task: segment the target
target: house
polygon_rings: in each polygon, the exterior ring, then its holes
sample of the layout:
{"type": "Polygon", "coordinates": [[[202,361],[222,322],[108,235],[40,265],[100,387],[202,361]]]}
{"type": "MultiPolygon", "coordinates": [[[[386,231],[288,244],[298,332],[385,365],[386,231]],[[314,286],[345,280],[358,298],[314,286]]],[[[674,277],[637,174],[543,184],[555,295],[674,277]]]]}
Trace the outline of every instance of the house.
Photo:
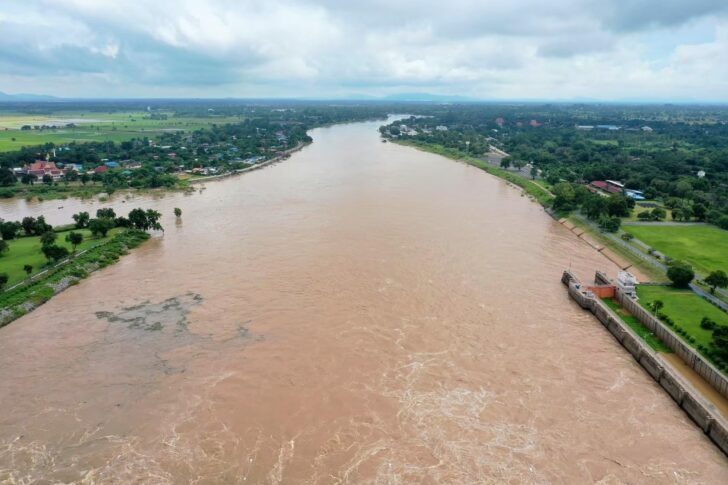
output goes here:
{"type": "Polygon", "coordinates": [[[585,130],[585,131],[594,129],[594,126],[592,125],[577,125],[576,128],[578,130],[585,130]]]}
{"type": "Polygon", "coordinates": [[[608,186],[608,190],[612,193],[623,193],[625,187],[623,186],[625,185],[620,182],[612,180],[606,180],[607,186],[608,186]]]}
{"type": "Polygon", "coordinates": [[[448,127],[443,125],[439,125],[435,127],[436,132],[437,131],[441,131],[444,132],[448,131],[448,127]]]}
{"type": "Polygon", "coordinates": [[[529,123],[530,126],[536,128],[542,126],[542,123],[534,119],[532,119],[529,123]]]}
{"type": "Polygon", "coordinates": [[[598,191],[605,192],[611,194],[622,194],[622,189],[615,185],[608,183],[611,181],[593,181],[587,186],[593,191],[598,191]]]}
{"type": "Polygon", "coordinates": [[[104,165],[110,169],[118,168],[119,167],[119,163],[115,161],[109,161],[104,163],[104,165]]]}
{"type": "Polygon", "coordinates": [[[615,125],[605,124],[602,125],[597,125],[596,128],[599,129],[603,129],[613,131],[619,130],[621,128],[615,125]]]}
{"type": "Polygon", "coordinates": [[[645,197],[642,191],[631,189],[625,189],[624,191],[624,195],[633,199],[633,200],[640,201],[645,200],[645,197]]]}
{"type": "Polygon", "coordinates": [[[502,128],[505,124],[505,119],[501,117],[497,117],[499,118],[496,118],[495,122],[498,126],[502,128]]]}
{"type": "Polygon", "coordinates": [[[95,168],[94,171],[95,174],[103,174],[108,172],[109,171],[109,167],[105,165],[102,165],[95,168]]]}
{"type": "Polygon", "coordinates": [[[52,177],[55,182],[61,179],[63,175],[63,171],[58,168],[54,162],[41,160],[37,160],[25,168],[25,173],[36,176],[38,179],[42,179],[44,176],[48,175],[52,177]]]}
{"type": "Polygon", "coordinates": [[[649,126],[642,126],[641,129],[644,132],[653,132],[654,130],[649,126]]]}
{"type": "Polygon", "coordinates": [[[82,173],[84,169],[84,168],[83,164],[72,163],[69,163],[65,164],[64,169],[67,172],[73,172],[82,173]]]}

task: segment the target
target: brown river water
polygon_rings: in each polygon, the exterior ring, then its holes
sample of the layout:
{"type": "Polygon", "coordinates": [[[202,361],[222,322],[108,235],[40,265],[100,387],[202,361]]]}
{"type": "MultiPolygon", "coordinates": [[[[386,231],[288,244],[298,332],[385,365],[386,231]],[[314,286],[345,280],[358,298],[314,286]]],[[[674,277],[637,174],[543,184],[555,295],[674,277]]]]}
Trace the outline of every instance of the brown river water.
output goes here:
{"type": "MultiPolygon", "coordinates": [[[[728,461],[592,316],[570,301],[559,277],[569,265],[586,279],[596,269],[617,269],[509,185],[475,168],[378,139],[378,121],[312,130],[314,143],[284,162],[234,178],[210,183],[200,194],[112,200],[116,208],[154,207],[163,212],[166,232],[0,331],[0,483],[382,483],[728,483],[728,461]],[[175,223],[172,208],[183,208],[182,222],[175,223]]],[[[68,223],[73,212],[97,208],[98,203],[67,200],[39,203],[1,201],[0,218],[45,213],[50,223],[68,223]]]]}

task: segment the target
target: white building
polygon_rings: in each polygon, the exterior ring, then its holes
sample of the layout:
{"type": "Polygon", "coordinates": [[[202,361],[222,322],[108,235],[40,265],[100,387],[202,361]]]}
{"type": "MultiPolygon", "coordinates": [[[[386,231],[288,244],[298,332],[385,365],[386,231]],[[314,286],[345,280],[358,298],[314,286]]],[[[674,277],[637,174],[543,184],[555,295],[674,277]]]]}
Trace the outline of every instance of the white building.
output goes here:
{"type": "Polygon", "coordinates": [[[639,283],[637,279],[634,275],[629,272],[625,271],[620,271],[617,276],[616,286],[619,291],[632,298],[637,300],[637,295],[636,288],[639,283]]]}

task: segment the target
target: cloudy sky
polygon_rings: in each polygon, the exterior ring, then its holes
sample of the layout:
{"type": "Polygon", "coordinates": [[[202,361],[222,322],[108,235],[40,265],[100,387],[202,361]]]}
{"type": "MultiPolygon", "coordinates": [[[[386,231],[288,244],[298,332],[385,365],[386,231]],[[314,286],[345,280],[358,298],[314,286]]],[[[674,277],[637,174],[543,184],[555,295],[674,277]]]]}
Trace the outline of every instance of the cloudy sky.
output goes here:
{"type": "Polygon", "coordinates": [[[341,97],[421,92],[493,99],[703,100],[728,102],[728,0],[272,0],[0,0],[0,91],[11,93],[27,92],[77,97],[341,97]]]}

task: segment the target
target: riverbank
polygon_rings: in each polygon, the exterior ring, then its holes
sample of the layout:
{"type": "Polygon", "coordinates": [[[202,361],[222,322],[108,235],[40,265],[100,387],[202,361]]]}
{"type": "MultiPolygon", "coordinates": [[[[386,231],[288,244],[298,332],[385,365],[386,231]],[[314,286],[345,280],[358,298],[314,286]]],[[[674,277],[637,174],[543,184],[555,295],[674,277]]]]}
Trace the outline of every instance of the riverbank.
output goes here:
{"type": "Polygon", "coordinates": [[[0,327],[4,326],[37,308],[57,294],[74,285],[95,271],[115,263],[130,250],[138,246],[151,237],[147,233],[134,230],[126,230],[115,235],[108,241],[71,256],[59,262],[55,265],[35,275],[24,282],[0,293],[0,327]]]}
{"type": "Polygon", "coordinates": [[[474,166],[504,180],[521,189],[529,196],[538,202],[545,208],[549,208],[554,197],[552,193],[536,182],[512,173],[508,171],[491,165],[483,160],[463,153],[458,150],[452,149],[439,145],[433,145],[412,141],[397,139],[391,141],[400,145],[413,147],[419,150],[439,155],[474,166]]]}
{"type": "Polygon", "coordinates": [[[212,181],[226,178],[262,168],[277,162],[287,159],[292,154],[311,144],[311,142],[302,143],[296,146],[283,152],[282,154],[270,160],[248,167],[217,175],[208,176],[187,180],[191,184],[203,183],[208,181],[212,181]]]}

